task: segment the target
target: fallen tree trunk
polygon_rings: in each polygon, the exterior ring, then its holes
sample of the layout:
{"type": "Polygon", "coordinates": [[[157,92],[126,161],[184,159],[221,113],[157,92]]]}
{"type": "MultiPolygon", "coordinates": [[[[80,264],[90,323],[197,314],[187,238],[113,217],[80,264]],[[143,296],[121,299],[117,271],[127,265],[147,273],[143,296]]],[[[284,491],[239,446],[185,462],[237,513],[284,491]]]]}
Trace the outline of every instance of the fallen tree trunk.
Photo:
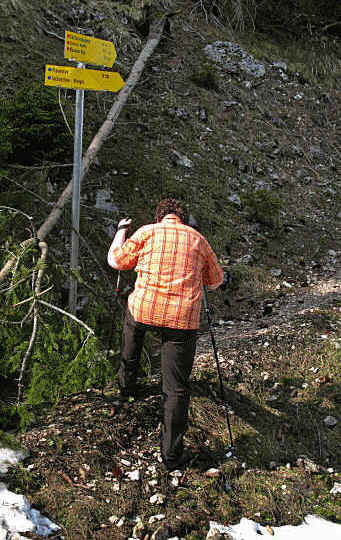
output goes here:
{"type": "MultiPolygon", "coordinates": [[[[148,38],[146,44],[135,63],[127,80],[125,85],[119,93],[104,122],[92,140],[82,160],[82,166],[81,181],[84,179],[92,163],[106,140],[113,130],[115,123],[133,90],[138,82],[145,67],[146,63],[158,45],[162,36],[167,16],[162,16],[151,22],[148,38]]],[[[43,241],[51,231],[58,221],[63,212],[65,206],[71,198],[72,194],[72,180],[70,180],[51,212],[37,232],[37,236],[40,241],[43,241]]],[[[7,262],[0,272],[0,281],[3,280],[15,262],[15,257],[7,262]]]]}

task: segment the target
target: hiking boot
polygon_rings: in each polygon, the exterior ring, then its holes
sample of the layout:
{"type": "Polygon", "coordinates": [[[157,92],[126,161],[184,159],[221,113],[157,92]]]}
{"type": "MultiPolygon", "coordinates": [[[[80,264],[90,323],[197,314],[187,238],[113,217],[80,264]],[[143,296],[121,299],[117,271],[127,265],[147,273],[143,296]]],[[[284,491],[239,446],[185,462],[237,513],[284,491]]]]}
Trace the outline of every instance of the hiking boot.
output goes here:
{"type": "Polygon", "coordinates": [[[194,458],[189,450],[185,449],[181,455],[177,460],[171,461],[166,460],[163,462],[164,466],[168,472],[171,472],[177,469],[179,469],[184,467],[194,458]]]}

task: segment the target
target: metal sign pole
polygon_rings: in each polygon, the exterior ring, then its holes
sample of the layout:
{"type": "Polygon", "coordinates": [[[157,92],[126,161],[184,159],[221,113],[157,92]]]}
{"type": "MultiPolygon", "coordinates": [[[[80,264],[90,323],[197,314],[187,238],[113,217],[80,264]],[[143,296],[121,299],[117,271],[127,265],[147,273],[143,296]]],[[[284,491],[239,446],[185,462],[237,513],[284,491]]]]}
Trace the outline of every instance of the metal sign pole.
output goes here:
{"type": "MultiPolygon", "coordinates": [[[[82,144],[84,103],[84,90],[76,90],[75,126],[74,141],[74,158],[73,171],[72,194],[72,223],[71,246],[70,271],[69,306],[70,313],[75,314],[76,310],[77,296],[77,280],[72,272],[78,269],[79,241],[80,206],[80,185],[82,166],[82,144]]],[[[79,63],[77,68],[84,68],[84,64],[79,63]]]]}

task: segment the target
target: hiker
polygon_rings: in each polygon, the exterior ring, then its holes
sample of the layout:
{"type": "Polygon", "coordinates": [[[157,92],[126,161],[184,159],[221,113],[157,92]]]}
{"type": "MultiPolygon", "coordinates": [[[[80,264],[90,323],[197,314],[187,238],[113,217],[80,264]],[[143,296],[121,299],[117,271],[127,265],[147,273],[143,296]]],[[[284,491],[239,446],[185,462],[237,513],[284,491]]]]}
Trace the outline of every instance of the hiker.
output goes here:
{"type": "Polygon", "coordinates": [[[196,230],[188,225],[188,215],[176,199],[169,198],[161,201],[156,208],[155,223],[141,227],[126,241],[126,234],[132,219],[123,219],[119,222],[116,234],[108,253],[108,264],[119,271],[134,268],[137,274],[134,290],[129,297],[123,332],[123,339],[118,381],[121,397],[135,396],[136,388],[136,381],[145,332],[154,329],[160,331],[162,339],[161,360],[163,403],[163,420],[161,436],[161,451],[163,462],[167,470],[173,470],[188,462],[191,457],[189,452],[184,450],[183,437],[187,427],[188,409],[190,396],[189,389],[189,380],[194,360],[197,329],[199,328],[203,286],[215,290],[223,281],[223,272],[215,254],[206,239],[196,230]]]}

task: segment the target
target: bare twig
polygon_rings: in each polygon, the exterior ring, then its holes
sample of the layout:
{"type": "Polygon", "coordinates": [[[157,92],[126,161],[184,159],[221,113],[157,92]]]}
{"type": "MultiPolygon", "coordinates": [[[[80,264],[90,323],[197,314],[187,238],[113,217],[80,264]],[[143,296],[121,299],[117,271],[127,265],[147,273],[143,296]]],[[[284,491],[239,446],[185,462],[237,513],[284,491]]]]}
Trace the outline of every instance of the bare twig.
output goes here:
{"type": "Polygon", "coordinates": [[[7,210],[15,212],[20,214],[27,218],[30,222],[31,225],[32,221],[32,216],[30,216],[24,212],[16,208],[11,207],[2,205],[0,207],[0,211],[5,210],[7,210]]]}
{"type": "Polygon", "coordinates": [[[47,201],[37,194],[24,186],[20,183],[15,180],[3,175],[0,175],[0,178],[4,178],[10,182],[13,183],[18,186],[23,190],[33,195],[36,199],[41,201],[47,205],[49,204],[48,201],[47,201]]]}
{"type": "MultiPolygon", "coordinates": [[[[22,250],[20,256],[24,253],[25,249],[36,241],[35,229],[32,221],[32,217],[22,211],[12,207],[6,206],[0,206],[0,211],[7,210],[15,212],[22,215],[28,219],[30,223],[31,228],[33,237],[30,238],[24,241],[19,245],[22,250]]],[[[2,281],[11,269],[18,261],[21,258],[14,255],[7,262],[1,270],[0,273],[0,281],[2,281]]]]}
{"type": "Polygon", "coordinates": [[[37,332],[38,326],[38,308],[37,301],[36,297],[40,295],[40,287],[45,268],[44,264],[46,259],[47,253],[47,244],[44,242],[39,242],[39,247],[41,251],[40,262],[40,266],[37,279],[35,283],[33,309],[34,314],[33,321],[33,326],[30,341],[22,362],[18,383],[18,388],[17,405],[20,405],[21,398],[23,385],[22,382],[25,370],[26,365],[31,353],[35,340],[37,332]]]}
{"type": "Polygon", "coordinates": [[[46,289],[38,293],[34,292],[36,293],[32,296],[28,298],[13,305],[13,307],[17,307],[26,303],[45,294],[53,288],[53,285],[46,289]]]}
{"type": "Polygon", "coordinates": [[[22,279],[21,279],[12,285],[3,289],[0,289],[0,293],[8,292],[8,291],[12,290],[22,283],[26,281],[27,280],[29,276],[22,279]]]}
{"type": "Polygon", "coordinates": [[[73,360],[74,363],[82,351],[86,344],[91,334],[90,335],[90,331],[84,340],[82,344],[74,359],[73,360]]]}
{"type": "Polygon", "coordinates": [[[48,31],[46,28],[42,27],[43,32],[44,32],[48,35],[50,35],[64,42],[65,41],[64,37],[58,35],[54,32],[48,31]]]}
{"type": "Polygon", "coordinates": [[[47,253],[47,245],[45,242],[41,241],[40,243],[39,241],[39,247],[41,250],[41,257],[39,262],[39,266],[38,275],[35,287],[35,293],[36,295],[40,293],[40,287],[45,268],[44,264],[45,264],[47,253]]]}
{"type": "Polygon", "coordinates": [[[46,164],[38,166],[27,166],[16,164],[14,165],[6,164],[7,169],[8,168],[21,169],[31,170],[40,169],[59,168],[68,167],[73,167],[73,163],[65,164],[59,164],[55,163],[57,164],[46,165],[46,164]]]}
{"type": "Polygon", "coordinates": [[[75,316],[56,306],[42,300],[37,300],[37,302],[58,312],[70,318],[88,330],[88,331],[91,335],[95,334],[93,330],[89,327],[82,321],[75,316]]]}
{"type": "Polygon", "coordinates": [[[23,386],[22,381],[27,361],[30,355],[35,341],[38,325],[38,310],[36,302],[34,302],[34,315],[32,332],[28,347],[24,356],[21,367],[18,384],[17,406],[21,405],[20,404],[23,386]]]}
{"type": "Polygon", "coordinates": [[[321,32],[323,32],[334,26],[339,25],[341,24],[341,21],[338,21],[331,23],[325,26],[321,29],[321,32]]]}
{"type": "MultiPolygon", "coordinates": [[[[1,270],[0,273],[0,281],[2,281],[11,269],[14,266],[18,259],[16,256],[15,256],[8,260],[7,262],[1,270]]],[[[20,246],[24,252],[25,249],[36,241],[36,238],[29,238],[21,243],[20,246]]]]}
{"type": "Polygon", "coordinates": [[[60,476],[68,483],[70,487],[73,487],[73,483],[69,476],[62,471],[60,470],[57,471],[60,476]]]}
{"type": "Polygon", "coordinates": [[[0,319],[0,323],[2,324],[15,325],[20,325],[22,324],[22,320],[18,321],[10,321],[6,319],[0,319]]]}
{"type": "Polygon", "coordinates": [[[73,137],[73,133],[71,129],[65,114],[61,101],[61,91],[59,87],[58,92],[58,99],[61,112],[65,123],[72,137],[73,137]]]}

